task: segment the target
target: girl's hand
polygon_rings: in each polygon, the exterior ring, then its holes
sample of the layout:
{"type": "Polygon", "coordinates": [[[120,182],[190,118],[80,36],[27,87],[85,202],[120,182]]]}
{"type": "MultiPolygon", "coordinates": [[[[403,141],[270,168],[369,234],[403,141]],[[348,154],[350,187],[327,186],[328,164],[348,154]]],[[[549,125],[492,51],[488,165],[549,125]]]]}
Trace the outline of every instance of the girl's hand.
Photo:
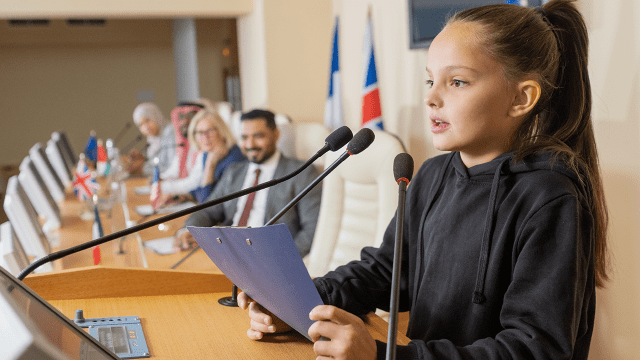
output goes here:
{"type": "Polygon", "coordinates": [[[247,335],[251,340],[261,340],[265,333],[280,333],[292,330],[290,326],[279,319],[258,304],[245,293],[241,291],[238,296],[238,306],[245,310],[249,309],[250,329],[247,330],[247,335]]]}
{"type": "Polygon", "coordinates": [[[314,341],[314,351],[319,359],[331,358],[336,359],[354,359],[375,360],[377,356],[377,347],[375,341],[367,330],[363,321],[358,317],[354,315],[336,307],[328,305],[321,305],[314,308],[309,315],[310,319],[316,321],[309,329],[308,334],[314,341]],[[329,341],[319,341],[322,337],[327,338],[329,341]]]}

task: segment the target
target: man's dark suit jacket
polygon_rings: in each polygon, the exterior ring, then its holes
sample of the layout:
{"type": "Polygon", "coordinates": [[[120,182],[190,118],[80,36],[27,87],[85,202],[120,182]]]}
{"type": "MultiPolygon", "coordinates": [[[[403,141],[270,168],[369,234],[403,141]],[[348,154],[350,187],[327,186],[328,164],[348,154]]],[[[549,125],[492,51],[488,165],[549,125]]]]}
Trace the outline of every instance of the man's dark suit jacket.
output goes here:
{"type": "MultiPolygon", "coordinates": [[[[299,201],[296,206],[287,211],[276,223],[286,223],[292,235],[300,255],[304,256],[309,253],[314,235],[319,213],[321,198],[321,184],[319,184],[299,201]]],[[[274,216],[319,175],[314,165],[309,167],[291,179],[270,188],[268,192],[264,223],[268,221],[274,216]]],[[[207,227],[219,225],[230,226],[236,212],[238,199],[234,199],[212,207],[204,209],[191,215],[185,222],[185,226],[192,226],[207,227]]],[[[249,164],[247,160],[231,164],[225,171],[215,189],[205,201],[209,201],[241,190],[249,164]]],[[[274,179],[284,176],[298,169],[305,162],[281,156],[274,174],[274,179]]]]}

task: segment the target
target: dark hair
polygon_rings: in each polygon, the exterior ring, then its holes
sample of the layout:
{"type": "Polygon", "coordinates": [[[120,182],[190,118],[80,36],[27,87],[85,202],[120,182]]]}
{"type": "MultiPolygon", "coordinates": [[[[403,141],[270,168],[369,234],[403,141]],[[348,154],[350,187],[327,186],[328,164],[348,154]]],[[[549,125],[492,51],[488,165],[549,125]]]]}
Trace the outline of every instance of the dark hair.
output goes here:
{"type": "Polygon", "coordinates": [[[268,128],[272,130],[276,130],[275,114],[268,110],[259,109],[255,109],[241,115],[241,121],[250,120],[260,119],[264,119],[268,128]]]}
{"type": "Polygon", "coordinates": [[[503,66],[507,80],[515,82],[527,75],[537,75],[542,91],[538,102],[513,135],[511,143],[515,161],[522,161],[526,156],[543,151],[550,152],[565,162],[570,169],[576,172],[586,187],[590,210],[594,220],[594,241],[596,280],[597,286],[603,286],[608,279],[609,262],[606,243],[608,219],[591,116],[592,97],[587,65],[588,51],[588,36],[584,19],[574,5],[574,0],[552,0],[538,9],[504,4],[490,5],[466,10],[456,14],[447,22],[475,22],[485,29],[478,35],[490,54],[503,66]]]}

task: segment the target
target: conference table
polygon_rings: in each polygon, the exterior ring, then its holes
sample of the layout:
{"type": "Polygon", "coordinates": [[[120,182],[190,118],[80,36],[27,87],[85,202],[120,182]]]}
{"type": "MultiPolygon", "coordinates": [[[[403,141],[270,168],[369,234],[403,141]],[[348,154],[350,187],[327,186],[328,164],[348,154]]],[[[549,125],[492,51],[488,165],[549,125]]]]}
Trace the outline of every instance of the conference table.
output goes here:
{"type": "MultiPolygon", "coordinates": [[[[186,217],[182,217],[126,237],[122,240],[116,240],[100,245],[101,259],[100,265],[106,266],[129,267],[144,267],[143,257],[136,236],[140,236],[142,242],[150,240],[172,236],[183,226],[186,217]]],[[[87,242],[92,239],[93,216],[84,221],[80,216],[82,211],[87,209],[85,203],[79,201],[72,191],[68,191],[65,199],[60,206],[62,221],[62,225],[58,232],[60,245],[53,250],[64,249],[87,242]]],[[[130,220],[139,223],[158,218],[163,215],[154,215],[147,217],[136,214],[135,206],[149,204],[149,195],[140,195],[135,192],[135,188],[148,185],[150,181],[146,178],[130,178],[125,181],[127,192],[127,206],[130,220]]],[[[125,221],[122,206],[115,204],[110,211],[99,211],[100,217],[105,235],[125,229],[125,221]]],[[[183,258],[187,253],[182,252],[166,255],[160,255],[148,250],[144,250],[144,255],[149,269],[169,269],[183,258]]],[[[178,269],[193,271],[220,272],[203,251],[197,251],[185,261],[179,265],[178,269]]],[[[93,265],[92,248],[69,256],[55,262],[53,267],[57,270],[81,267],[93,265]]],[[[106,184],[102,183],[100,187],[105,188],[106,184]]]]}
{"type": "MultiPolygon", "coordinates": [[[[116,240],[101,245],[101,263],[95,267],[91,249],[57,260],[52,273],[30,274],[23,282],[72,320],[76,310],[82,309],[86,318],[129,316],[139,316],[152,359],[315,359],[312,342],[294,331],[276,335],[269,335],[259,341],[251,340],[245,335],[250,322],[244,310],[220,305],[217,299],[230,295],[232,284],[216,267],[203,251],[197,251],[175,270],[169,269],[184,257],[186,251],[163,256],[144,249],[148,267],[144,268],[137,237],[129,236],[122,241],[116,240]]],[[[93,221],[79,218],[84,205],[70,192],[61,207],[63,223],[59,231],[59,249],[64,249],[90,240],[93,221]]],[[[147,219],[135,213],[134,207],[149,203],[148,195],[137,195],[134,190],[138,186],[148,185],[148,179],[132,178],[126,181],[130,220],[139,221],[147,219]]],[[[139,233],[142,241],[171,236],[183,225],[185,218],[179,218],[139,233]]],[[[363,318],[370,333],[377,340],[386,341],[388,324],[378,316],[372,313],[363,318]]],[[[111,233],[112,223],[120,222],[114,212],[110,214],[100,213],[105,234],[111,233]]],[[[404,346],[410,340],[399,331],[397,343],[404,346]]]]}

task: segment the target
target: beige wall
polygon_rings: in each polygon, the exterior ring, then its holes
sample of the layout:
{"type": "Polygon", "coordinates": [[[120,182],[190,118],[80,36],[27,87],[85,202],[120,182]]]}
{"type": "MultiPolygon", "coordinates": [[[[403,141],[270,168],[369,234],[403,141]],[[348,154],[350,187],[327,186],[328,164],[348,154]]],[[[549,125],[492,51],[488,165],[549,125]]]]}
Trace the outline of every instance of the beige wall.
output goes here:
{"type": "MultiPolygon", "coordinates": [[[[34,143],[47,141],[53,131],[62,129],[67,131],[76,152],[81,151],[91,129],[95,129],[99,138],[114,137],[131,118],[132,111],[138,103],[137,96],[139,91],[151,90],[155,95],[155,99],[167,117],[176,103],[171,21],[158,19],[136,20],[120,20],[108,19],[106,27],[90,28],[70,28],[61,20],[53,21],[50,27],[34,28],[10,28],[5,21],[0,21],[0,106],[2,110],[0,138],[0,164],[15,164],[20,162],[34,143]]],[[[201,96],[217,101],[224,100],[223,68],[237,69],[237,43],[234,19],[198,19],[196,23],[198,35],[198,54],[201,96]],[[222,52],[224,39],[230,39],[231,56],[223,57],[222,52]]],[[[118,145],[124,146],[137,135],[137,130],[131,130],[118,145]]]]}
{"type": "Polygon", "coordinates": [[[591,0],[583,2],[581,7],[588,23],[591,43],[590,56],[590,73],[594,96],[593,115],[610,216],[610,244],[613,263],[612,279],[607,288],[598,292],[598,309],[596,319],[596,331],[593,342],[591,359],[635,359],[640,355],[640,313],[637,308],[640,303],[640,219],[640,159],[636,155],[640,146],[640,25],[640,4],[634,0],[591,0]]]}
{"type": "Polygon", "coordinates": [[[267,0],[264,5],[268,94],[268,104],[274,111],[286,113],[297,121],[323,121],[324,104],[326,100],[331,42],[332,16],[331,2],[327,0],[308,0],[304,1],[294,0],[267,0]]]}

